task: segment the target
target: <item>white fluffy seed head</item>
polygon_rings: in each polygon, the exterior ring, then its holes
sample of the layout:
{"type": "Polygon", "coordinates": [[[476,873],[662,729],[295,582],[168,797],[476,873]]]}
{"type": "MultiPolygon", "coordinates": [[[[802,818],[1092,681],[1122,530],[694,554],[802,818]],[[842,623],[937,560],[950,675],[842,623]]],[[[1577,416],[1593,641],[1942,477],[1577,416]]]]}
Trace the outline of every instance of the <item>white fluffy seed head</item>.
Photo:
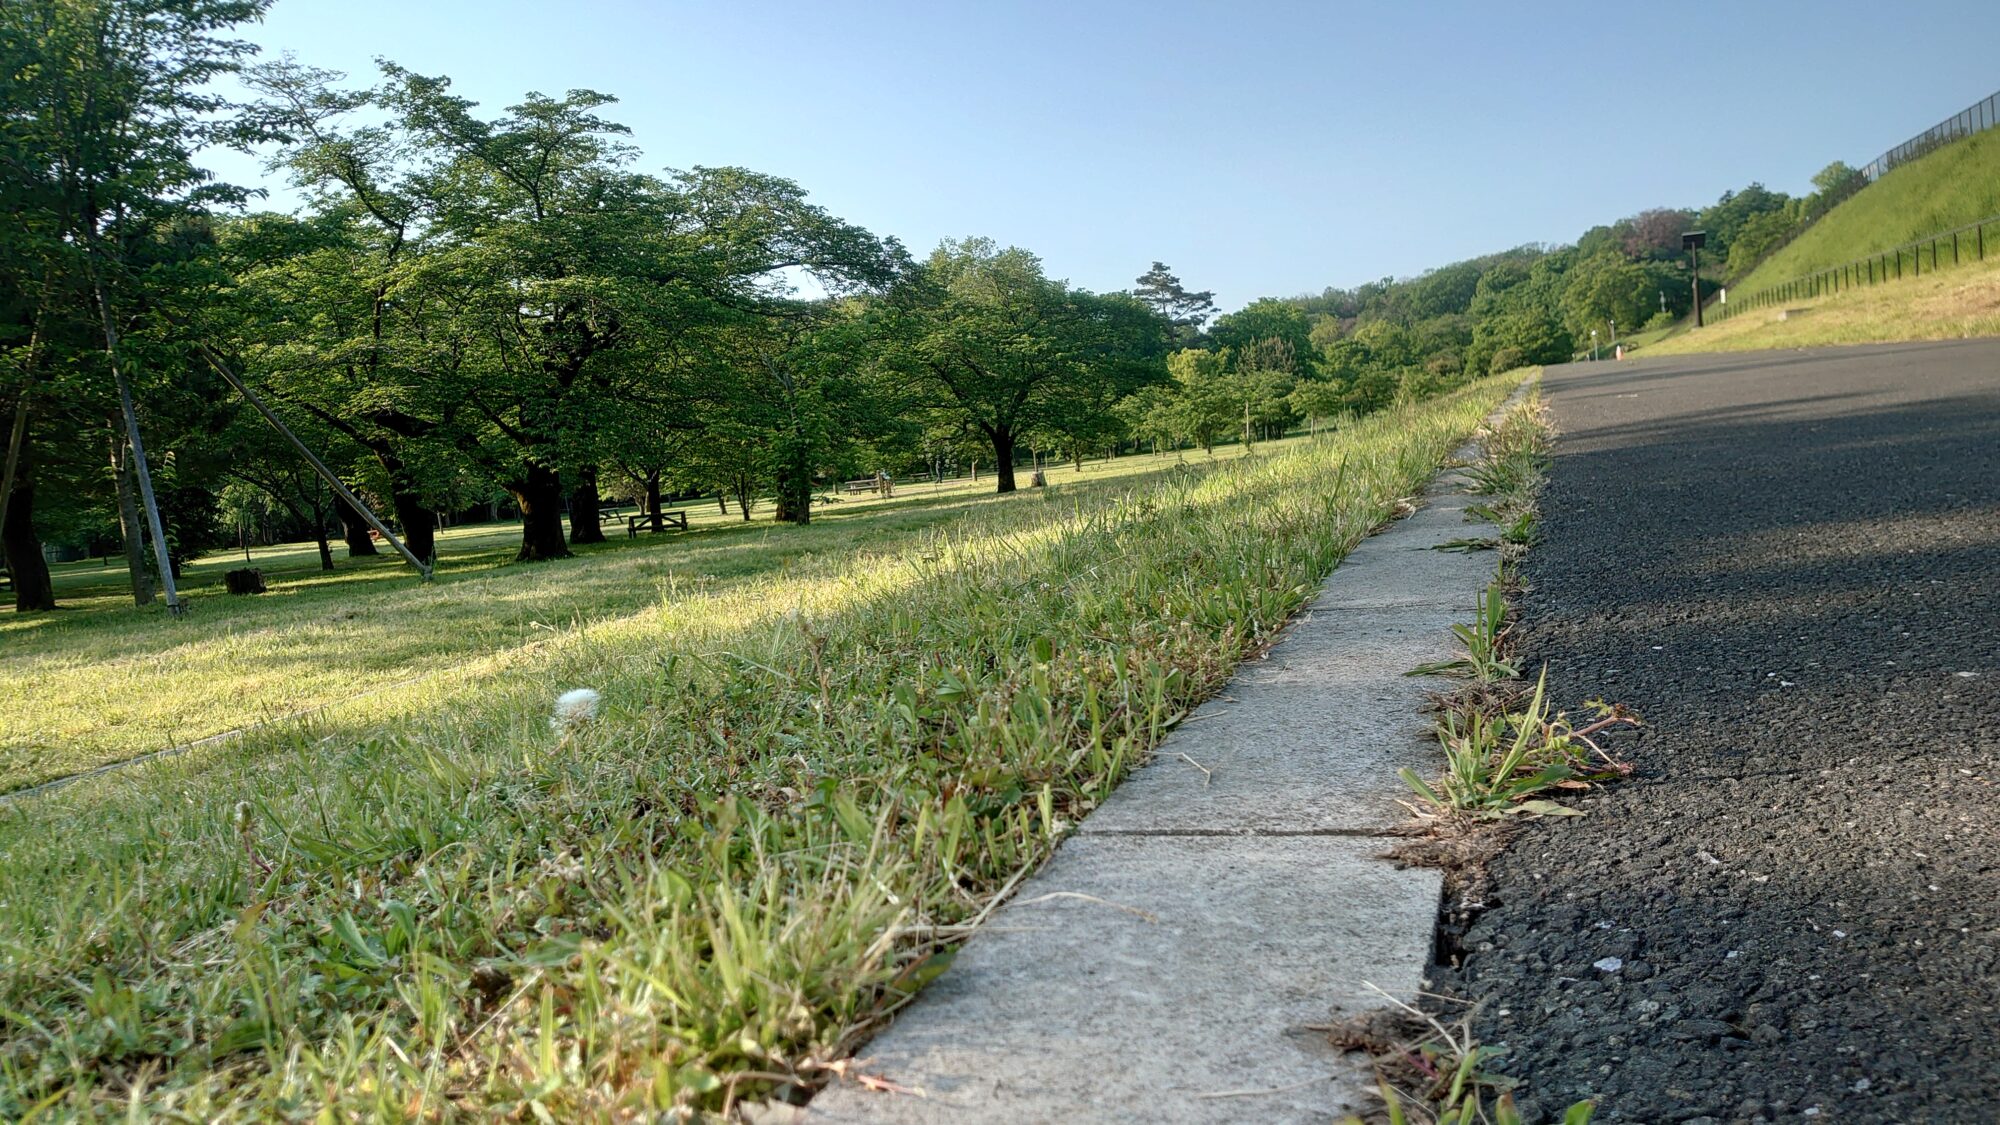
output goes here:
{"type": "Polygon", "coordinates": [[[559,735],[567,733],[589,722],[596,716],[601,700],[600,692],[587,688],[577,688],[566,692],[557,698],[550,722],[552,730],[559,735]]]}

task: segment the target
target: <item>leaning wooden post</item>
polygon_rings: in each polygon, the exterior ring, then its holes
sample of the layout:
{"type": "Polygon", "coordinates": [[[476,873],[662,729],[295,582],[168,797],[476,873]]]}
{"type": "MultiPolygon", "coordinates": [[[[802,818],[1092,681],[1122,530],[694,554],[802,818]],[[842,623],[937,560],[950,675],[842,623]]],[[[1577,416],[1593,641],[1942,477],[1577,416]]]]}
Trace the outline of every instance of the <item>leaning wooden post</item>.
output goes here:
{"type": "Polygon", "coordinates": [[[167,605],[172,615],[179,618],[186,610],[178,596],[171,563],[129,386],[117,357],[118,337],[108,309],[101,283],[94,281],[93,285],[106,347],[106,357],[113,374],[133,458],[136,477],[154,545],[154,550],[167,605]]]}
{"type": "Polygon", "coordinates": [[[424,582],[433,578],[433,567],[428,561],[417,558],[397,536],[318,458],[252,390],[231,371],[206,344],[196,343],[197,348],[209,364],[263,416],[266,421],[285,437],[304,458],[312,469],[344,500],[348,503],[412,565],[417,568],[424,582]]]}
{"type": "Polygon", "coordinates": [[[28,410],[28,390],[24,386],[17,406],[14,421],[11,428],[5,463],[4,474],[0,476],[0,527],[4,529],[18,464],[19,454],[23,444],[28,410]]]}

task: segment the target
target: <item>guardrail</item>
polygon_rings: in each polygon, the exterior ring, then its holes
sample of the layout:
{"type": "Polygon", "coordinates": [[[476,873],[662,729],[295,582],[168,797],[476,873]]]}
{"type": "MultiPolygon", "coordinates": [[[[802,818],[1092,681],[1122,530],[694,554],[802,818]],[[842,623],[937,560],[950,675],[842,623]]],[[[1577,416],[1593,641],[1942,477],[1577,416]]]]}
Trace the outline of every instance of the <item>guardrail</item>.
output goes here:
{"type": "MultiPolygon", "coordinates": [[[[1801,300],[1936,272],[1960,264],[1962,260],[1983,261],[1987,255],[1987,228],[1993,227],[1996,238],[2000,238],[2000,216],[1995,216],[1802,276],[1739,298],[1733,295],[1709,305],[1706,318],[1711,322],[1724,320],[1736,314],[1801,300]],[[1925,252],[1929,255],[1929,266],[1925,267],[1925,252]]],[[[2000,243],[1995,243],[1994,252],[2000,256],[2000,243]]]]}

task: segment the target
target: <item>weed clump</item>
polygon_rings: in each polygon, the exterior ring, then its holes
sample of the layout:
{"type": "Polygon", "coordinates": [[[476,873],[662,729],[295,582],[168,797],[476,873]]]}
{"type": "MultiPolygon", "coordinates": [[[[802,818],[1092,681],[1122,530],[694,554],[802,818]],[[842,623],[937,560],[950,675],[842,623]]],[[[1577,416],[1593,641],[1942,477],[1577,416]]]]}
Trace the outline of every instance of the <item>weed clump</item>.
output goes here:
{"type": "Polygon", "coordinates": [[[1499,572],[1484,591],[1472,624],[1451,627],[1465,651],[1461,657],[1419,665],[1409,675],[1447,674],[1468,677],[1469,685],[1439,697],[1437,735],[1446,757],[1444,774],[1431,781],[1406,768],[1400,777],[1421,803],[1407,806],[1425,820],[1495,819],[1523,815],[1579,815],[1543,794],[1582,789],[1627,775],[1631,767],[1610,755],[1593,737],[1615,726],[1638,726],[1638,718],[1622,707],[1591,702],[1591,720],[1579,726],[1548,703],[1545,668],[1530,694],[1514,683],[1521,673],[1510,652],[1507,593],[1519,585],[1518,570],[1512,565],[1534,540],[1536,502],[1547,471],[1553,429],[1539,400],[1532,398],[1507,413],[1487,435],[1479,459],[1461,469],[1470,490],[1491,500],[1468,508],[1468,515],[1496,524],[1501,533],[1491,541],[1457,540],[1442,546],[1453,549],[1490,544],[1501,549],[1499,572]]]}
{"type": "Polygon", "coordinates": [[[1463,815],[1489,819],[1514,815],[1581,815],[1575,810],[1535,795],[1554,790],[1578,790],[1626,776],[1632,767],[1608,754],[1591,736],[1616,725],[1638,725],[1638,719],[1621,707],[1594,702],[1595,721],[1577,728],[1563,712],[1551,713],[1546,697],[1546,669],[1525,706],[1518,710],[1495,709],[1467,697],[1444,710],[1437,731],[1446,759],[1446,770],[1436,782],[1428,782],[1407,767],[1400,772],[1403,780],[1429,807],[1412,810],[1431,817],[1463,815]]]}
{"type": "MultiPolygon", "coordinates": [[[[1368,1051],[1376,1061],[1377,1091],[1385,1103],[1380,1119],[1395,1125],[1527,1125],[1513,1099],[1517,1080],[1489,1069],[1489,1063],[1505,1049],[1481,1043],[1473,1036],[1471,1011],[1451,1024],[1384,993],[1389,1005],[1325,1028],[1336,1049],[1368,1051]]],[[[1559,1125],[1589,1125],[1596,1103],[1585,1099],[1566,1108],[1559,1125]]],[[[1338,1125],[1364,1125],[1362,1118],[1349,1115],[1338,1125]]]]}

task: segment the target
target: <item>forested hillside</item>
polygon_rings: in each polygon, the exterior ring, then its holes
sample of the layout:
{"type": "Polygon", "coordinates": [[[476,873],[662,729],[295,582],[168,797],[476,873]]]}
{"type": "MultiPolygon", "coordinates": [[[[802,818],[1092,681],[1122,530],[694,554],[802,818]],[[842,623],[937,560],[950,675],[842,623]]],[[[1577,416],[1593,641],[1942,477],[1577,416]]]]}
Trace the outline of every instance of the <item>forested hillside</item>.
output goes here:
{"type": "MultiPolygon", "coordinates": [[[[1673,322],[1689,312],[1693,294],[1681,233],[1701,228],[1709,234],[1703,260],[1702,293],[1758,258],[1784,233],[1815,213],[1820,201],[1854,174],[1839,162],[1819,173],[1814,194],[1796,198],[1753,183],[1701,208],[1655,208],[1584,231],[1573,245],[1524,246],[1449,265],[1406,280],[1389,278],[1348,289],[1263,301],[1221,319],[1207,338],[1211,348],[1238,348],[1235,367],[1246,367],[1240,348],[1248,338],[1276,337],[1312,359],[1310,377],[1295,386],[1288,405],[1294,415],[1334,409],[1368,410],[1395,398],[1427,395],[1471,376],[1521,365],[1566,361],[1596,343],[1607,350],[1616,338],[1673,322]]],[[[1271,388],[1269,400],[1282,384],[1264,378],[1271,388]]]]}

